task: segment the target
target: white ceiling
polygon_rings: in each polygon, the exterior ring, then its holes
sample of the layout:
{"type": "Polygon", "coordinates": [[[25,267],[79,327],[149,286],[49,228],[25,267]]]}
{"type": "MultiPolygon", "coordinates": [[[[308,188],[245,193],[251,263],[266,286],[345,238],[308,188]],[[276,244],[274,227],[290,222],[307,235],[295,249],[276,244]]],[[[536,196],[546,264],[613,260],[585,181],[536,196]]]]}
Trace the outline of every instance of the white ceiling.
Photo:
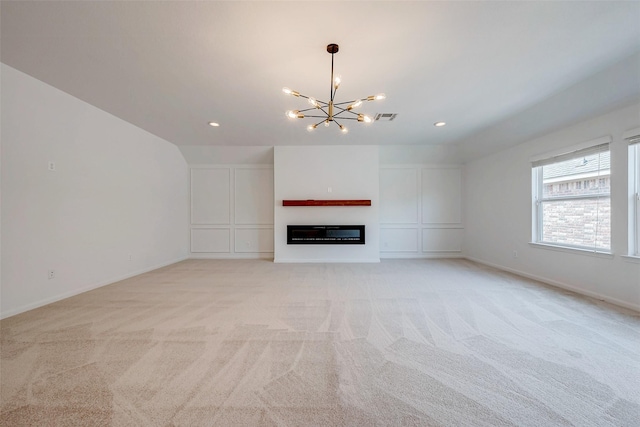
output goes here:
{"type": "Polygon", "coordinates": [[[438,145],[458,148],[467,159],[513,145],[532,137],[640,100],[640,2],[265,2],[169,2],[135,1],[115,2],[3,1],[1,7],[1,61],[178,145],[227,146],[321,144],[438,145]],[[328,98],[331,57],[326,51],[327,43],[338,43],[341,51],[335,55],[335,67],[343,81],[335,100],[339,102],[383,92],[388,96],[385,101],[365,103],[363,113],[398,113],[396,120],[368,125],[346,122],[350,132],[344,136],[334,127],[309,133],[304,129],[311,119],[287,120],[285,110],[306,108],[305,100],[284,95],[281,90],[284,85],[321,100],[328,98]],[[434,128],[434,121],[447,121],[447,127],[434,128]],[[206,125],[211,120],[221,123],[218,129],[206,125]]]}

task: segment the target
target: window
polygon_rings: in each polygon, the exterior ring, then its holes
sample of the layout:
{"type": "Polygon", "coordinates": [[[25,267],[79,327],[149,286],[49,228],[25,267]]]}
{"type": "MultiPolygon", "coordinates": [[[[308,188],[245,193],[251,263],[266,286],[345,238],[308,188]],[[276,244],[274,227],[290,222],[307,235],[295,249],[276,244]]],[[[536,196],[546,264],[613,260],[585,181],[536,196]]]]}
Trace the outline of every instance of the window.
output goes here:
{"type": "Polygon", "coordinates": [[[640,256],[640,129],[625,133],[625,138],[629,145],[629,186],[629,255],[636,256],[640,256]]]}
{"type": "Polygon", "coordinates": [[[575,150],[569,153],[552,156],[536,160],[532,164],[533,190],[533,242],[580,249],[587,249],[600,252],[610,252],[611,248],[610,160],[609,142],[575,150]]]}

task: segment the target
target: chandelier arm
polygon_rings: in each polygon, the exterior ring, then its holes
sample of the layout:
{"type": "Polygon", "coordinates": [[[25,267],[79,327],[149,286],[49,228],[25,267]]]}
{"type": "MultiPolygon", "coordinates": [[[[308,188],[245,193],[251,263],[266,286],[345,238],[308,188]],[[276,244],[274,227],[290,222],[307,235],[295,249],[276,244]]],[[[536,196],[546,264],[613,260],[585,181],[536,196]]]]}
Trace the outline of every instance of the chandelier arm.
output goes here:
{"type": "Polygon", "coordinates": [[[312,107],[307,109],[297,110],[300,112],[310,111],[314,110],[318,110],[318,109],[326,113],[323,109],[323,107],[312,107]]]}
{"type": "MultiPolygon", "coordinates": [[[[357,120],[357,118],[351,117],[341,117],[338,119],[343,120],[357,120]]],[[[335,119],[335,115],[334,117],[334,121],[336,121],[335,119]]],[[[311,117],[309,116],[304,116],[307,117],[311,117]]]]}
{"type": "MultiPolygon", "coordinates": [[[[299,94],[298,97],[306,99],[310,99],[311,97],[301,94],[299,94]]],[[[324,101],[318,100],[315,101],[322,104],[328,105],[328,103],[324,101]]]]}
{"type": "Polygon", "coordinates": [[[349,101],[337,103],[334,103],[334,106],[337,106],[346,104],[350,104],[354,103],[359,100],[356,99],[356,100],[349,101]]]}
{"type": "Polygon", "coordinates": [[[324,113],[328,118],[329,116],[328,112],[323,108],[325,107],[319,107],[318,109],[324,113]]]}
{"type": "Polygon", "coordinates": [[[341,110],[341,111],[333,115],[335,116],[341,114],[345,112],[358,116],[359,114],[359,113],[349,110],[341,108],[342,107],[335,107],[337,108],[341,110]]]}
{"type": "Polygon", "coordinates": [[[321,123],[325,121],[328,117],[328,116],[311,115],[305,115],[304,118],[321,118],[326,119],[321,122],[321,123]]]}
{"type": "MultiPolygon", "coordinates": [[[[324,113],[326,117],[330,117],[329,116],[328,112],[323,108],[325,107],[314,107],[316,108],[311,108],[306,110],[302,110],[302,111],[315,110],[319,110],[323,112],[321,113],[324,113]]],[[[312,116],[306,116],[309,117],[314,117],[312,116]]],[[[319,117],[323,117],[321,116],[316,116],[319,117]]]]}

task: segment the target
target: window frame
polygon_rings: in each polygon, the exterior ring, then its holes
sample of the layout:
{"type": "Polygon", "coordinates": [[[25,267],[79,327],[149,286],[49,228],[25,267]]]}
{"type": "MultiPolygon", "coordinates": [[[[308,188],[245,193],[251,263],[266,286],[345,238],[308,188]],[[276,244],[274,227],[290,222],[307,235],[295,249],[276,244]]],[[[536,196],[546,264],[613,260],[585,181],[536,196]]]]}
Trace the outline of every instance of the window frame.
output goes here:
{"type": "Polygon", "coordinates": [[[640,258],[640,142],[629,146],[628,150],[629,158],[629,230],[628,234],[629,238],[629,256],[640,258]]]}
{"type": "Polygon", "coordinates": [[[634,245],[635,251],[634,255],[640,257],[640,144],[635,144],[632,148],[635,153],[635,160],[634,175],[635,186],[633,194],[634,210],[634,214],[635,220],[634,225],[634,232],[635,238],[634,245]]]}
{"type": "MultiPolygon", "coordinates": [[[[611,232],[609,235],[609,249],[596,246],[585,246],[545,241],[543,235],[544,226],[543,219],[543,208],[545,202],[555,202],[564,201],[609,198],[611,207],[611,184],[610,184],[608,193],[588,194],[544,197],[543,166],[552,164],[579,157],[591,149],[596,149],[600,146],[607,145],[606,149],[600,149],[600,152],[608,152],[611,156],[611,137],[604,137],[531,158],[532,182],[532,244],[585,252],[611,255],[613,245],[611,232]]],[[[611,168],[608,177],[611,182],[611,168]]],[[[584,189],[592,188],[585,184],[584,189]]],[[[594,180],[602,179],[596,176],[594,180]]]]}

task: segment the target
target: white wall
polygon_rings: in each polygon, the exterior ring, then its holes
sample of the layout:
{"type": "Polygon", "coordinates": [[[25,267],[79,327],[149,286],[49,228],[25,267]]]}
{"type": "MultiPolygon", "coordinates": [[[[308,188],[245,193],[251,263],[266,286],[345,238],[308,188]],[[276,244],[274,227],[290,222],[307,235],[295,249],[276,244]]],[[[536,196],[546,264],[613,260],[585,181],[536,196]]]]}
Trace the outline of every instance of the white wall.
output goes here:
{"type": "Polygon", "coordinates": [[[462,212],[462,167],[455,165],[385,165],[380,168],[380,248],[382,258],[411,258],[456,257],[462,256],[463,223],[462,212]]]}
{"type": "Polygon", "coordinates": [[[2,289],[1,316],[5,317],[130,276],[186,258],[188,253],[188,169],[184,158],[175,146],[109,114],[3,64],[1,69],[2,85],[1,113],[2,127],[2,289]],[[48,270],[55,270],[55,279],[48,279],[48,270]],[[55,162],[55,171],[48,170],[48,162],[55,162]]]}
{"type": "Polygon", "coordinates": [[[640,309],[640,263],[624,257],[627,253],[627,146],[621,135],[627,130],[638,127],[640,123],[640,105],[633,105],[533,140],[487,157],[470,162],[466,166],[465,204],[466,220],[464,253],[467,257],[586,294],[608,300],[620,305],[640,309]],[[613,140],[611,145],[612,157],[612,256],[601,256],[573,251],[554,250],[529,244],[531,237],[531,157],[560,148],[591,140],[609,134],[613,140]],[[514,250],[519,255],[514,257],[514,250]]]}
{"type": "MultiPolygon", "coordinates": [[[[269,146],[195,146],[183,145],[178,147],[189,165],[217,165],[221,164],[254,165],[273,165],[273,147],[269,146]]],[[[215,128],[211,130],[215,133],[215,128]]]]}
{"type": "Polygon", "coordinates": [[[379,262],[379,155],[377,146],[279,146],[274,148],[275,203],[274,238],[275,262],[379,262]],[[311,224],[344,225],[365,225],[365,245],[286,245],[286,225],[309,225],[311,224]],[[372,206],[308,207],[282,207],[282,201],[288,199],[371,199],[372,206]]]}

